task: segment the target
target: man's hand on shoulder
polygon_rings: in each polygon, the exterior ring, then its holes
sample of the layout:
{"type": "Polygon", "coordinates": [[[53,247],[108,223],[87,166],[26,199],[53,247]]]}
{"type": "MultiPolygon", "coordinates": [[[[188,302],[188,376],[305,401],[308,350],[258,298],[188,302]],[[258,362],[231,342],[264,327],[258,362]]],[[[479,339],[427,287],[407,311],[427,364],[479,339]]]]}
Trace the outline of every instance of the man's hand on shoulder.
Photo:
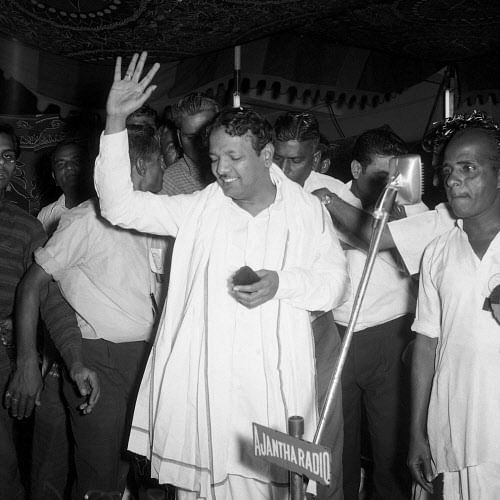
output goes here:
{"type": "Polygon", "coordinates": [[[80,405],[79,408],[84,414],[90,414],[100,398],[100,387],[98,377],[94,371],[87,368],[80,362],[74,362],[70,369],[70,377],[76,385],[82,397],[86,398],[85,402],[80,405]]]}
{"type": "Polygon", "coordinates": [[[320,199],[321,203],[325,205],[326,206],[328,206],[331,201],[333,196],[337,196],[336,195],[326,188],[320,188],[316,190],[311,193],[316,196],[320,199]]]}
{"type": "Polygon", "coordinates": [[[10,380],[5,396],[5,407],[10,410],[12,416],[19,419],[26,418],[30,416],[35,406],[40,406],[40,396],[43,384],[38,360],[36,356],[24,361],[18,361],[17,367],[10,380]]]}
{"type": "Polygon", "coordinates": [[[255,271],[260,278],[260,280],[250,285],[240,285],[234,286],[231,281],[230,286],[230,292],[237,301],[248,308],[254,308],[272,299],[276,294],[279,284],[279,277],[277,271],[263,270],[255,271]]]}

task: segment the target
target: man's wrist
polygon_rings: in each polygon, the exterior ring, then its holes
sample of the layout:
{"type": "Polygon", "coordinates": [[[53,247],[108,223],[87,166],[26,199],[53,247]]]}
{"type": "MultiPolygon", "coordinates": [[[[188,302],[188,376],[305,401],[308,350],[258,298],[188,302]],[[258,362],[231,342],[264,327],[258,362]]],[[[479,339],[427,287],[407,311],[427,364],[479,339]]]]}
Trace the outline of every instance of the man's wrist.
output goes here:
{"type": "Polygon", "coordinates": [[[38,368],[39,362],[39,358],[37,353],[30,353],[26,354],[24,353],[22,354],[17,356],[16,363],[19,366],[27,367],[32,366],[37,366],[38,368]]]}
{"type": "Polygon", "coordinates": [[[411,438],[416,439],[427,439],[427,426],[425,422],[423,423],[419,421],[420,422],[416,422],[410,423],[410,434],[411,438]]]}
{"type": "Polygon", "coordinates": [[[78,363],[83,366],[83,357],[81,349],[81,346],[74,346],[61,350],[60,352],[68,370],[70,371],[74,365],[78,363]]]}
{"type": "Polygon", "coordinates": [[[126,121],[127,115],[120,114],[118,115],[112,115],[108,114],[106,117],[106,124],[104,132],[105,135],[116,133],[123,131],[126,127],[126,121]]]}

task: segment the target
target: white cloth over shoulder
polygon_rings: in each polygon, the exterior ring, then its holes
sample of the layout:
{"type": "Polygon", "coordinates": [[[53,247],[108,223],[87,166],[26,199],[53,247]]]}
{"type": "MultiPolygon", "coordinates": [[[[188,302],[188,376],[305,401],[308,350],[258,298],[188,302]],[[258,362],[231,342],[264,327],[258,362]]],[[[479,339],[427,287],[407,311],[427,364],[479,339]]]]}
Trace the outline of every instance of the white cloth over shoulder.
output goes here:
{"type": "Polygon", "coordinates": [[[350,197],[350,189],[345,183],[338,179],[331,176],[314,171],[311,171],[303,186],[306,191],[310,193],[321,188],[326,188],[333,193],[343,199],[350,197]]]}
{"type": "Polygon", "coordinates": [[[408,211],[408,217],[390,222],[389,221],[388,226],[396,247],[404,262],[409,273],[413,275],[419,272],[421,262],[424,251],[428,244],[435,238],[453,228],[456,219],[453,214],[448,204],[443,203],[436,206],[434,210],[427,211],[419,214],[414,214],[408,211]]]}
{"type": "Polygon", "coordinates": [[[171,234],[177,237],[173,254],[169,296],[138,396],[129,445],[130,450],[151,458],[152,473],[162,483],[168,482],[211,499],[211,487],[233,474],[265,481],[287,482],[287,475],[252,457],[252,421],[286,432],[287,417],[296,414],[304,416],[306,423],[305,439],[312,439],[317,417],[313,343],[308,310],[328,310],[343,301],[348,290],[348,281],[345,258],[335,235],[329,215],[316,198],[291,181],[275,166],[271,166],[271,176],[277,187],[277,198],[269,210],[263,242],[262,268],[279,272],[279,289],[274,298],[243,317],[241,307],[228,293],[227,286],[231,265],[235,265],[233,245],[235,241],[233,210],[240,210],[216,183],[197,193],[170,197],[131,191],[126,133],[102,137],[100,154],[96,163],[96,187],[100,196],[103,214],[114,223],[158,234],[171,234]],[[247,424],[243,430],[241,417],[233,405],[235,393],[245,400],[247,424]],[[248,341],[246,332],[254,332],[254,351],[246,353],[242,348],[248,341]],[[242,355],[256,361],[242,370],[239,364],[242,355]],[[231,452],[236,442],[240,444],[240,457],[231,452]]]}

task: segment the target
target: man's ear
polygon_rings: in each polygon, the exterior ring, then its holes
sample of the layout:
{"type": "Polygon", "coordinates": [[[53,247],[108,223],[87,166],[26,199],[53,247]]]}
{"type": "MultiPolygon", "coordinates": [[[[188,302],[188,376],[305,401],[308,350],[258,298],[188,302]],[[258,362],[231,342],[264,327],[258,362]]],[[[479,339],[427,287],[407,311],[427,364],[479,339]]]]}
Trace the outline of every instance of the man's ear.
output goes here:
{"type": "Polygon", "coordinates": [[[144,177],[146,173],[147,168],[146,163],[142,158],[138,158],[136,163],[134,166],[134,167],[139,175],[142,177],[144,177]]]}
{"type": "Polygon", "coordinates": [[[54,181],[56,186],[58,186],[58,184],[53,171],[52,170],[51,175],[54,181]]]}
{"type": "Polygon", "coordinates": [[[181,138],[181,133],[180,129],[176,129],[177,141],[178,147],[179,145],[180,150],[183,150],[181,138]]]}
{"type": "Polygon", "coordinates": [[[317,150],[313,155],[312,170],[315,171],[319,171],[319,167],[321,156],[321,151],[319,150],[317,150]]]}
{"type": "Polygon", "coordinates": [[[362,167],[359,161],[355,160],[352,160],[351,165],[351,172],[354,179],[358,179],[362,173],[362,167]]]}
{"type": "Polygon", "coordinates": [[[269,169],[273,161],[274,151],[274,145],[271,143],[267,143],[264,147],[261,152],[261,154],[264,160],[265,166],[269,169]]]}
{"type": "Polygon", "coordinates": [[[320,162],[319,168],[318,171],[323,174],[325,174],[329,171],[331,163],[331,162],[330,158],[325,158],[324,160],[320,162]]]}

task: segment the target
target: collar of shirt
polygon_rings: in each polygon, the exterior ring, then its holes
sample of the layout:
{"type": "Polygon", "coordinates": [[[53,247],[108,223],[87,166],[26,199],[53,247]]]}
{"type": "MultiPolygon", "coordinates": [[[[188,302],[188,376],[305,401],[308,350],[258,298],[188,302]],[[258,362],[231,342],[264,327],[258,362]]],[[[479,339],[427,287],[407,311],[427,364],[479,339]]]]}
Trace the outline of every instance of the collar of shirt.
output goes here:
{"type": "Polygon", "coordinates": [[[65,197],[64,193],[56,200],[55,204],[61,207],[66,209],[67,208],[65,202],[65,197]]]}
{"type": "MultiPolygon", "coordinates": [[[[274,201],[265,209],[260,212],[256,217],[262,216],[262,214],[267,214],[271,210],[279,209],[283,202],[283,197],[281,184],[282,180],[279,175],[276,174],[276,168],[281,172],[278,167],[273,164],[273,168],[270,169],[270,174],[271,180],[276,187],[276,195],[274,201]]],[[[244,210],[239,207],[230,197],[226,197],[228,202],[233,206],[239,210],[244,210]]]]}

